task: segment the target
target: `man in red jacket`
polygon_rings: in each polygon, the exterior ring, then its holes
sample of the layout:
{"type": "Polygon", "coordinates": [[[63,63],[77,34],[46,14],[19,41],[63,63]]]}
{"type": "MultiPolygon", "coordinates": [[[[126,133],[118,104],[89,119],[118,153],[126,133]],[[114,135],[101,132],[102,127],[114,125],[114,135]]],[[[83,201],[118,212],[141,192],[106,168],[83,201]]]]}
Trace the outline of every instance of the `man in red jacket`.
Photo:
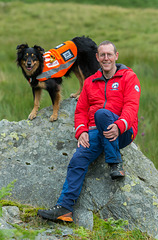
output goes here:
{"type": "Polygon", "coordinates": [[[55,207],[49,210],[39,210],[38,215],[44,218],[49,219],[54,221],[59,219],[65,221],[73,221],[72,216],[73,206],[80,194],[83,182],[88,169],[89,164],[96,160],[96,159],[103,151],[105,154],[105,162],[110,166],[110,175],[112,179],[120,179],[126,175],[123,169],[120,149],[125,147],[133,141],[136,136],[138,129],[138,115],[140,92],[140,83],[135,73],[128,67],[122,64],[117,64],[118,56],[119,55],[114,44],[109,41],[103,41],[98,47],[98,51],[96,54],[97,59],[101,67],[96,73],[85,80],[84,85],[75,110],[75,124],[76,134],[75,136],[78,140],[78,146],[69,164],[66,178],[61,195],[60,196],[55,207]]]}

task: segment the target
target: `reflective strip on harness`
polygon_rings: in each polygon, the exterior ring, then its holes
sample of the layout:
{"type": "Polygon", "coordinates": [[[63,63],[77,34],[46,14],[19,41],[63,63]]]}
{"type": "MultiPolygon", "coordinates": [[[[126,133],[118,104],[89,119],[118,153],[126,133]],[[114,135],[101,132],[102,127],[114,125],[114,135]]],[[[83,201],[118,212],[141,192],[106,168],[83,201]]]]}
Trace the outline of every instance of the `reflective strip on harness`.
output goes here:
{"type": "Polygon", "coordinates": [[[39,76],[38,74],[37,78],[39,81],[44,81],[48,79],[49,78],[54,78],[63,77],[66,73],[69,70],[76,60],[77,56],[77,48],[75,44],[71,41],[67,41],[59,45],[53,49],[51,49],[43,55],[44,59],[44,66],[43,71],[39,76]]]}

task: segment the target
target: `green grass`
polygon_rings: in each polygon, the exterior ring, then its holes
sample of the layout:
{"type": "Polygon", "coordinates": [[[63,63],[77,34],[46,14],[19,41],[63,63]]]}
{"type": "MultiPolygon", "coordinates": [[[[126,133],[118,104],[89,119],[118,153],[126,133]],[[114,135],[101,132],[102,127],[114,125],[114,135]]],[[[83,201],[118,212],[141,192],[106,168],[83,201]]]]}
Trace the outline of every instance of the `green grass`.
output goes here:
{"type": "Polygon", "coordinates": [[[154,238],[150,237],[145,233],[143,233],[138,229],[136,228],[133,230],[132,231],[128,230],[128,221],[125,221],[121,219],[117,220],[112,219],[114,218],[105,219],[105,220],[98,218],[95,214],[94,217],[94,222],[93,231],[90,231],[81,227],[77,228],[74,232],[78,234],[78,235],[76,238],[74,237],[68,239],[76,240],[80,239],[85,240],[154,240],[154,238]],[[78,237],[79,235],[80,237],[80,238],[78,237]],[[126,227],[126,231],[125,229],[126,227]]]}
{"type": "MultiPolygon", "coordinates": [[[[6,118],[11,121],[17,121],[26,119],[31,110],[33,103],[32,93],[30,88],[23,76],[20,69],[16,65],[16,45],[27,42],[31,47],[35,44],[42,46],[46,50],[47,50],[59,44],[76,36],[80,36],[85,35],[91,37],[97,44],[107,39],[113,41],[116,45],[120,54],[118,62],[123,63],[132,68],[139,77],[142,89],[140,104],[139,117],[140,121],[139,126],[139,132],[135,142],[140,148],[144,154],[152,160],[158,169],[158,157],[158,138],[157,134],[158,130],[158,122],[157,118],[158,114],[158,86],[157,82],[158,76],[158,70],[157,66],[158,60],[158,11],[155,4],[155,9],[125,8],[114,6],[106,6],[71,3],[62,3],[40,2],[29,4],[23,1],[12,1],[8,3],[0,2],[0,96],[0,119],[6,118]]],[[[72,78],[64,79],[63,88],[63,99],[68,98],[70,94],[78,89],[78,81],[72,74],[72,78]]],[[[50,97],[44,91],[41,103],[41,108],[51,105],[50,97]]]]}
{"type": "MultiPolygon", "coordinates": [[[[116,0],[19,0],[19,2],[30,3],[47,2],[55,3],[56,2],[61,2],[67,3],[65,2],[88,4],[107,5],[105,6],[110,5],[119,6],[129,8],[136,8],[134,7],[141,8],[158,8],[158,1],[156,0],[121,0],[120,1],[116,0]]],[[[12,2],[15,0],[0,0],[0,1],[5,2],[12,2]]]]}

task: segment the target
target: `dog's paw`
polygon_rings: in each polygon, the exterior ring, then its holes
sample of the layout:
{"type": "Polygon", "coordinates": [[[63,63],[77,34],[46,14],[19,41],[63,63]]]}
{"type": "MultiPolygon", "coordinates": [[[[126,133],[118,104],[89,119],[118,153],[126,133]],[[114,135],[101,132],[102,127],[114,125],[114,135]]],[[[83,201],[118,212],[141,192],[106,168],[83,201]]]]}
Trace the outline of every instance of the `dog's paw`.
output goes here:
{"type": "Polygon", "coordinates": [[[77,95],[76,98],[76,100],[78,100],[80,95],[77,95]]]}
{"type": "Polygon", "coordinates": [[[56,121],[58,117],[58,115],[56,114],[52,114],[50,118],[50,122],[56,121]]]}
{"type": "Polygon", "coordinates": [[[31,112],[28,117],[29,120],[34,120],[32,119],[36,118],[37,114],[32,112],[31,112]]]}
{"type": "Polygon", "coordinates": [[[72,93],[70,96],[70,98],[76,98],[77,94],[76,93],[72,93]]]}
{"type": "Polygon", "coordinates": [[[80,95],[78,94],[72,93],[70,96],[70,98],[76,98],[76,100],[78,100],[80,95]]]}

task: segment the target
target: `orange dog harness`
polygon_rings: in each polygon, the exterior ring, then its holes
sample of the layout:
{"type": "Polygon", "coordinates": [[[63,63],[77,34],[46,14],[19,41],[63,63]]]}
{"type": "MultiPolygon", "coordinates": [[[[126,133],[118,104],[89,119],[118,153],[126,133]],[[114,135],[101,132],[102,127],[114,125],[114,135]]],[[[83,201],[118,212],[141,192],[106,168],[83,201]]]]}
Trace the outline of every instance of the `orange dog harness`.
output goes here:
{"type": "Polygon", "coordinates": [[[74,63],[77,57],[77,48],[75,44],[71,41],[67,41],[59,45],[54,48],[49,50],[49,51],[44,53],[43,58],[44,56],[44,67],[43,71],[39,76],[38,74],[37,78],[39,81],[44,81],[48,79],[49,78],[54,78],[63,77],[66,73],[71,67],[74,63]]]}

